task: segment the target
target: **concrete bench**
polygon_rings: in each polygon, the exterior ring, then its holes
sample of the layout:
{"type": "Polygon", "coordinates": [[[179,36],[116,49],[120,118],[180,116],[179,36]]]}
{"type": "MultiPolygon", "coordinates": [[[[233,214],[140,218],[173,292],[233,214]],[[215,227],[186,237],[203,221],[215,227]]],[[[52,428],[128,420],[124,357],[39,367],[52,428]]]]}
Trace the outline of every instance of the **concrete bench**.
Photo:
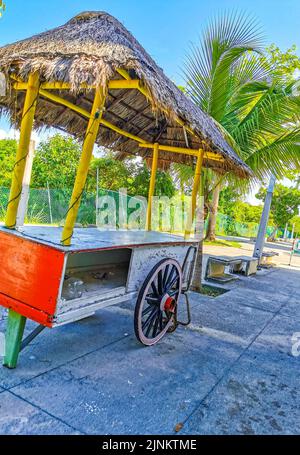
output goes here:
{"type": "Polygon", "coordinates": [[[239,263],[238,263],[231,266],[231,270],[233,273],[244,274],[245,276],[249,276],[255,274],[256,274],[258,265],[258,258],[246,256],[239,256],[234,258],[235,259],[240,259],[241,261],[240,265],[239,263]]]}
{"type": "Polygon", "coordinates": [[[259,266],[264,268],[268,268],[276,266],[276,265],[273,261],[272,263],[272,258],[275,256],[279,256],[279,253],[277,252],[271,251],[269,252],[263,252],[259,263],[259,266]]]}
{"type": "Polygon", "coordinates": [[[205,274],[205,279],[215,281],[220,283],[224,283],[238,279],[238,277],[232,274],[225,271],[226,269],[231,270],[233,266],[237,266],[242,264],[242,260],[231,257],[223,256],[213,257],[215,256],[209,256],[207,262],[205,274]]]}

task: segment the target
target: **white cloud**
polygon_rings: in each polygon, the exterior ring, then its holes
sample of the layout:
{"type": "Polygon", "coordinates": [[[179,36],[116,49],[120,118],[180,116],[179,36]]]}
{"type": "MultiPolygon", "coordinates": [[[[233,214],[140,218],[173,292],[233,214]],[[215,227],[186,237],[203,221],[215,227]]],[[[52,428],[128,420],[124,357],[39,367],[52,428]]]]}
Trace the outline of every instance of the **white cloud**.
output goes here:
{"type": "MultiPolygon", "coordinates": [[[[260,200],[258,200],[255,196],[255,194],[257,194],[260,188],[264,186],[263,184],[257,184],[249,193],[246,198],[246,202],[250,203],[252,205],[260,205],[264,202],[260,200]]],[[[287,187],[292,187],[294,184],[295,183],[287,178],[283,178],[283,179],[276,182],[277,183],[281,184],[287,187]]],[[[267,181],[265,184],[265,187],[267,187],[267,181]]],[[[300,213],[300,207],[299,209],[299,215],[300,213]]]]}
{"type": "MultiPolygon", "coordinates": [[[[32,131],[31,137],[35,141],[35,145],[38,146],[41,141],[45,141],[50,137],[58,133],[64,136],[70,136],[66,133],[58,130],[54,128],[45,129],[37,133],[36,131],[32,131]]],[[[0,128],[0,139],[12,139],[19,140],[20,134],[19,130],[12,128],[8,128],[6,129],[4,124],[4,128],[0,128]]],[[[99,158],[104,156],[107,151],[104,147],[95,145],[93,153],[95,157],[99,158]]]]}
{"type": "Polygon", "coordinates": [[[13,139],[14,137],[14,130],[10,129],[12,130],[7,131],[3,129],[0,129],[0,139],[13,139]]]}
{"type": "MultiPolygon", "coordinates": [[[[0,139],[14,139],[18,140],[20,135],[19,131],[12,128],[8,130],[0,129],[0,139]]],[[[36,143],[39,143],[41,139],[43,139],[44,134],[40,135],[33,131],[32,134],[32,139],[36,141],[36,143]]]]}
{"type": "Polygon", "coordinates": [[[258,192],[261,186],[261,185],[258,184],[253,188],[252,189],[247,195],[245,200],[250,204],[255,206],[256,205],[261,205],[262,203],[262,201],[258,200],[255,196],[258,192]]]}
{"type": "MultiPolygon", "coordinates": [[[[32,131],[31,137],[36,143],[37,146],[41,141],[46,140],[51,136],[57,133],[57,130],[51,128],[51,129],[47,130],[37,133],[36,131],[32,131]]],[[[7,129],[0,128],[0,139],[12,139],[19,140],[20,133],[19,130],[12,128],[5,130],[7,129]]],[[[66,134],[61,132],[60,132],[60,134],[66,134]]]]}

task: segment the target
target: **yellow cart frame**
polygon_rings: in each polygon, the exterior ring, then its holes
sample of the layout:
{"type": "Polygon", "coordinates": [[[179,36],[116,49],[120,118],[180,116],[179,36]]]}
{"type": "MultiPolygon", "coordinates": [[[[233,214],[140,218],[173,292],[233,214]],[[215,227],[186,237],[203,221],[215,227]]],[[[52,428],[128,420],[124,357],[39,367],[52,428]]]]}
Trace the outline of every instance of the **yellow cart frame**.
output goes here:
{"type": "MultiPolygon", "coordinates": [[[[196,157],[195,173],[191,199],[191,208],[185,231],[186,239],[190,236],[197,205],[197,196],[200,188],[202,164],[204,158],[217,161],[224,161],[223,157],[215,153],[207,152],[202,149],[197,150],[193,149],[163,145],[157,143],[149,143],[143,139],[124,130],[105,120],[102,115],[105,108],[105,90],[101,87],[95,87],[82,84],[80,88],[95,91],[93,106],[90,112],[51,92],[53,90],[71,90],[70,84],[63,82],[41,82],[37,72],[29,75],[27,82],[13,76],[13,88],[17,90],[26,91],[20,133],[20,139],[13,172],[11,188],[5,222],[5,226],[10,229],[15,229],[17,212],[22,189],[22,184],[34,120],[35,110],[39,97],[49,99],[78,113],[89,120],[82,148],[82,152],[78,167],[73,190],[62,235],[61,241],[64,246],[71,245],[72,236],[82,195],[85,185],[94,145],[101,125],[135,141],[143,148],[153,149],[153,155],[148,200],[146,224],[146,229],[151,231],[152,201],[155,190],[155,181],[159,156],[160,151],[184,154],[196,157]]],[[[131,79],[128,72],[121,68],[118,72],[122,79],[109,81],[107,89],[125,89],[129,90],[136,89],[150,100],[150,95],[139,79],[131,79]]],[[[181,119],[177,117],[176,122],[192,135],[197,136],[181,119]]]]}

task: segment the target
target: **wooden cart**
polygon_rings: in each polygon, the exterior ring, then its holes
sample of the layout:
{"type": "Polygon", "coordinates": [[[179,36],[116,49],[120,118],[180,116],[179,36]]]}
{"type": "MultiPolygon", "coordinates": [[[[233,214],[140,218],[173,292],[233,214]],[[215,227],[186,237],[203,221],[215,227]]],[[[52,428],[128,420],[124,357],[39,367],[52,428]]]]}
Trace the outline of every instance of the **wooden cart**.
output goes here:
{"type": "Polygon", "coordinates": [[[7,83],[6,93],[0,99],[0,110],[9,114],[13,123],[20,128],[20,139],[13,171],[11,188],[4,227],[0,229],[1,274],[0,279],[0,304],[9,309],[4,366],[15,368],[19,351],[45,327],[53,327],[85,317],[99,308],[137,297],[135,316],[135,332],[141,342],[148,345],[157,342],[166,332],[176,328],[176,314],[179,295],[187,292],[191,278],[196,249],[191,238],[200,186],[202,165],[223,173],[231,170],[241,177],[247,177],[250,171],[226,141],[216,123],[196,106],[175,86],[122,24],[110,15],[102,12],[86,12],[78,15],[62,26],[20,42],[0,48],[0,70],[7,83]],[[73,232],[95,142],[118,153],[119,159],[129,154],[143,157],[151,169],[145,232],[85,230],[73,232]],[[79,161],[72,195],[63,228],[27,227],[16,230],[16,220],[32,130],[35,121],[35,126],[57,127],[82,141],[82,153],[79,161]],[[156,168],[169,168],[173,161],[192,166],[195,170],[189,215],[183,237],[152,232],[152,199],[155,193],[156,168]],[[41,325],[22,342],[26,317],[35,321],[41,325]]]}
{"type": "Polygon", "coordinates": [[[182,290],[186,292],[194,264],[196,248],[195,243],[178,236],[142,231],[102,231],[95,228],[75,229],[72,246],[68,248],[60,244],[61,229],[53,227],[28,227],[15,231],[0,230],[0,254],[6,266],[2,274],[1,283],[0,304],[12,310],[9,321],[5,365],[15,364],[18,351],[36,336],[44,326],[52,328],[90,316],[99,309],[133,299],[137,299],[134,321],[137,338],[145,345],[152,345],[161,339],[164,334],[178,323],[176,318],[177,302],[182,290]],[[21,341],[24,325],[19,325],[20,313],[24,322],[26,317],[40,324],[21,345],[21,341]],[[182,270],[184,264],[184,275],[182,270]]]}

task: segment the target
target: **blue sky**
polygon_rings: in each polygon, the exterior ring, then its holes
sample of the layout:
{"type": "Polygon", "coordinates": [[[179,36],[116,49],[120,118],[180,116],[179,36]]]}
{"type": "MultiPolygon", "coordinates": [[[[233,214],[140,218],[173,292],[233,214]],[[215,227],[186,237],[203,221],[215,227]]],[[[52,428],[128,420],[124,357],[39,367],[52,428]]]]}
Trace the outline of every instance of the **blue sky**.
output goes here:
{"type": "MultiPolygon", "coordinates": [[[[135,36],[163,69],[167,75],[177,83],[182,83],[181,69],[191,42],[197,42],[202,31],[210,18],[220,12],[236,10],[244,11],[256,17],[263,28],[266,45],[274,43],[284,50],[296,43],[300,53],[300,4],[299,0],[223,0],[114,0],[15,0],[5,0],[6,10],[0,21],[0,46],[4,45],[46,30],[64,23],[78,13],[84,10],[104,10],[117,17],[135,36]]],[[[0,118],[0,135],[9,130],[9,126],[6,120],[0,118]]]]}
{"type": "MultiPolygon", "coordinates": [[[[64,23],[71,17],[83,10],[104,10],[115,16],[129,29],[164,70],[168,76],[178,83],[182,83],[182,72],[183,62],[191,42],[197,42],[202,31],[210,18],[220,12],[235,10],[240,10],[256,16],[264,31],[266,45],[274,42],[283,50],[295,43],[300,48],[299,26],[300,22],[300,0],[251,0],[204,0],[86,0],[82,1],[78,0],[5,0],[6,10],[0,21],[0,45],[4,45],[46,30],[64,23]]],[[[4,119],[0,119],[0,129],[8,130],[8,124],[4,119]]]]}

